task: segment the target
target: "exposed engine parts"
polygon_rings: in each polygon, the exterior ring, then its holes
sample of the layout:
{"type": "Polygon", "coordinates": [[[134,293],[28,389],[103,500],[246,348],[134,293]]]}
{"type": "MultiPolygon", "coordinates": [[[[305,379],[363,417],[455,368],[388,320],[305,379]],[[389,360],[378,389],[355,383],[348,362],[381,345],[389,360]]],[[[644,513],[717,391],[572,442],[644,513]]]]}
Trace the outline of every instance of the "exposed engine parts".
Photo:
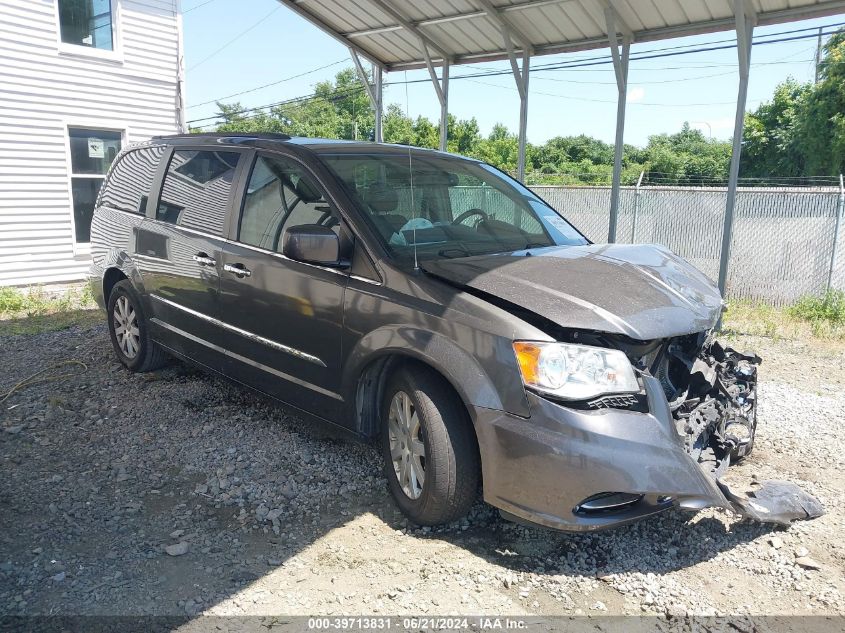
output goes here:
{"type": "Polygon", "coordinates": [[[761,361],[757,355],[741,353],[710,338],[687,337],[669,343],[658,358],[655,375],[662,384],[687,452],[715,478],[720,477],[730,463],[747,455],[752,450],[757,419],[756,414],[757,368],[761,361]]]}

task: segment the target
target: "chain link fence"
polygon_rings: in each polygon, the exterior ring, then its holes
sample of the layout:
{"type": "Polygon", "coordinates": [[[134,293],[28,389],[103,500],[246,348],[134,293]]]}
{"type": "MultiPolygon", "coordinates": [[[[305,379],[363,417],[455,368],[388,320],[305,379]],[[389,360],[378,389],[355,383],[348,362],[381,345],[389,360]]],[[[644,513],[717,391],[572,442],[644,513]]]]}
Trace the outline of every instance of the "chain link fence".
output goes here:
{"type": "MultiPolygon", "coordinates": [[[[741,188],[737,192],[727,290],[728,297],[761,301],[776,305],[791,304],[803,295],[819,295],[829,288],[845,289],[845,256],[842,242],[845,236],[842,218],[845,196],[839,188],[741,188]]],[[[656,187],[623,187],[621,191],[616,241],[628,243],[656,243],[664,245],[686,259],[714,280],[718,278],[721,245],[726,203],[726,188],[656,187]]],[[[532,190],[547,201],[594,242],[606,243],[609,226],[610,187],[533,186],[532,190]]]]}

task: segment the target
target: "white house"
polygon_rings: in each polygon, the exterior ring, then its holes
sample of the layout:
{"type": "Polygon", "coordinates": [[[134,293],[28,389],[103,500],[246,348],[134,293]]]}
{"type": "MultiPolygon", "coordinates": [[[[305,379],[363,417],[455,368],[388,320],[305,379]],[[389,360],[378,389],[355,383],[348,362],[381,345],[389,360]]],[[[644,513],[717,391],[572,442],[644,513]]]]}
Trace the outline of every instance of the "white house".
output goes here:
{"type": "Polygon", "coordinates": [[[121,147],[159,135],[176,133],[184,129],[183,72],[180,0],[0,0],[0,286],[81,280],[85,277],[90,259],[89,230],[94,201],[110,163],[121,147]]]}

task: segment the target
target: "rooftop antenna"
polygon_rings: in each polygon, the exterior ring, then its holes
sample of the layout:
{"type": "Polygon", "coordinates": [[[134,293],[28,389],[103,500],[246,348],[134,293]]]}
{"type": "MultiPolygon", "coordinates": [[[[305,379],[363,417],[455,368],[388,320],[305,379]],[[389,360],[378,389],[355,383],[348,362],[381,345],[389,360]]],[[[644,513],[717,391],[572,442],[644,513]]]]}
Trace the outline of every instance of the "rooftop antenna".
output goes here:
{"type": "MultiPolygon", "coordinates": [[[[414,271],[417,272],[420,270],[419,266],[417,249],[414,194],[413,173],[413,163],[411,145],[411,139],[409,139],[408,151],[410,186],[410,198],[412,218],[411,220],[412,226],[413,249],[414,261],[414,271]]],[[[409,95],[407,77],[407,71],[405,71],[406,113],[410,121],[409,100],[409,95]]]]}

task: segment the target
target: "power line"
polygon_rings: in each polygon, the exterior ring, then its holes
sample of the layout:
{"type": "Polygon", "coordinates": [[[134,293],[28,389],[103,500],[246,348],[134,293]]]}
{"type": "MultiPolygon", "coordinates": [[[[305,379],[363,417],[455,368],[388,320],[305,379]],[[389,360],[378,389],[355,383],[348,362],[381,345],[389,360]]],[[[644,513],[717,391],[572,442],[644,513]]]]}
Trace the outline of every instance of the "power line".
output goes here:
{"type": "MultiPolygon", "coordinates": [[[[532,71],[533,72],[545,70],[565,70],[612,63],[608,56],[587,58],[574,62],[562,62],[543,66],[532,71]]],[[[657,52],[652,55],[641,55],[631,60],[652,59],[670,57],[735,47],[735,43],[733,46],[708,47],[689,50],[677,50],[667,53],[661,52],[667,49],[658,49],[654,51],[644,51],[643,53],[657,52]]],[[[288,100],[250,107],[233,113],[226,113],[230,116],[253,112],[296,102],[306,102],[311,99],[326,98],[319,95],[314,94],[303,96],[288,100]]],[[[512,70],[491,70],[482,72],[452,76],[449,81],[464,79],[470,80],[479,77],[489,77],[510,74],[512,70]]],[[[755,45],[779,43],[786,41],[792,41],[817,36],[816,32],[812,34],[753,42],[755,45]]],[[[388,86],[428,82],[430,79],[421,79],[390,82],[383,85],[388,86]]],[[[217,115],[192,120],[187,123],[196,123],[206,121],[223,119],[223,115],[217,115]]],[[[345,92],[344,94],[364,90],[364,86],[360,85],[345,92]]],[[[684,104],[655,104],[650,104],[668,107],[682,106],[684,104]]],[[[342,93],[335,93],[332,99],[339,97],[342,93]]],[[[561,95],[549,95],[565,98],[574,98],[561,95]]],[[[767,35],[772,38],[780,33],[767,35]]],[[[695,104],[698,105],[721,105],[713,103],[714,104],[695,104]]],[[[248,120],[256,117],[243,117],[248,120]]],[[[207,127],[211,124],[207,124],[199,127],[207,127]]],[[[837,24],[828,26],[839,26],[837,24]]],[[[760,64],[768,64],[764,62],[760,64]]]]}
{"type": "MultiPolygon", "coordinates": [[[[633,105],[663,107],[690,107],[707,106],[734,105],[736,101],[699,103],[668,103],[646,102],[631,101],[626,105],[633,105]]],[[[600,103],[616,104],[618,100],[612,99],[602,99],[582,97],[578,97],[538,91],[533,91],[533,94],[570,100],[600,103]]],[[[470,79],[469,81],[476,84],[499,88],[511,91],[518,90],[513,86],[506,86],[470,79]]],[[[761,101],[761,99],[748,99],[748,101],[761,101]]]]}
{"type": "Polygon", "coordinates": [[[250,26],[246,29],[235,36],[213,52],[198,62],[194,64],[187,69],[189,72],[218,54],[223,50],[252,30],[260,25],[268,18],[282,7],[280,3],[272,10],[258,21],[250,26]]]}
{"type": "Polygon", "coordinates": [[[209,4],[216,1],[217,0],[206,0],[206,1],[192,7],[184,10],[182,11],[183,15],[189,13],[193,11],[209,4]]]}
{"type": "MultiPolygon", "coordinates": [[[[603,54],[579,57],[563,61],[537,65],[532,68],[532,73],[543,72],[555,70],[573,70],[581,68],[580,63],[595,61],[607,64],[608,56],[603,54]]],[[[480,72],[474,75],[463,75],[452,78],[504,75],[512,73],[510,69],[495,69],[485,68],[476,64],[463,64],[470,68],[478,68],[480,72]]],[[[757,36],[755,44],[773,43],[778,42],[759,41],[763,38],[768,38],[802,32],[813,31],[813,37],[817,37],[817,27],[795,29],[757,36]]],[[[702,45],[699,43],[666,47],[639,52],[640,55],[648,53],[683,50],[702,45]]],[[[193,106],[189,106],[189,109],[258,90],[275,84],[271,83],[225,97],[221,97],[193,106]]],[[[640,71],[686,70],[688,68],[678,67],[670,68],[648,68],[636,69],[640,71]]],[[[708,68],[732,67],[738,64],[712,64],[695,67],[703,69],[708,68]]],[[[733,46],[727,48],[735,47],[736,38],[712,41],[705,44],[720,44],[733,42],[733,46]]],[[[845,21],[824,25],[822,28],[831,28],[845,25],[845,21]]],[[[670,83],[674,81],[685,81],[689,79],[679,79],[653,83],[670,83]]],[[[402,82],[384,83],[385,86],[402,84],[402,82]]],[[[689,52],[694,53],[710,49],[697,49],[689,52]]],[[[586,72],[594,72],[598,69],[587,69],[586,72]]],[[[411,83],[426,81],[427,80],[415,80],[411,83]]],[[[582,82],[572,81],[572,83],[588,83],[582,82]]],[[[635,57],[634,61],[643,57],[635,57]]],[[[764,63],[751,64],[756,66],[764,63]]],[[[802,63],[802,61],[789,63],[802,63]]],[[[781,62],[768,62],[772,64],[781,62]]],[[[567,81],[558,79],[555,81],[567,81]]]]}
{"type": "Polygon", "coordinates": [[[308,71],[307,71],[253,88],[229,95],[190,106],[189,109],[206,105],[234,97],[239,96],[260,90],[264,88],[276,85],[314,73],[342,63],[346,61],[345,58],[308,71]]]}

